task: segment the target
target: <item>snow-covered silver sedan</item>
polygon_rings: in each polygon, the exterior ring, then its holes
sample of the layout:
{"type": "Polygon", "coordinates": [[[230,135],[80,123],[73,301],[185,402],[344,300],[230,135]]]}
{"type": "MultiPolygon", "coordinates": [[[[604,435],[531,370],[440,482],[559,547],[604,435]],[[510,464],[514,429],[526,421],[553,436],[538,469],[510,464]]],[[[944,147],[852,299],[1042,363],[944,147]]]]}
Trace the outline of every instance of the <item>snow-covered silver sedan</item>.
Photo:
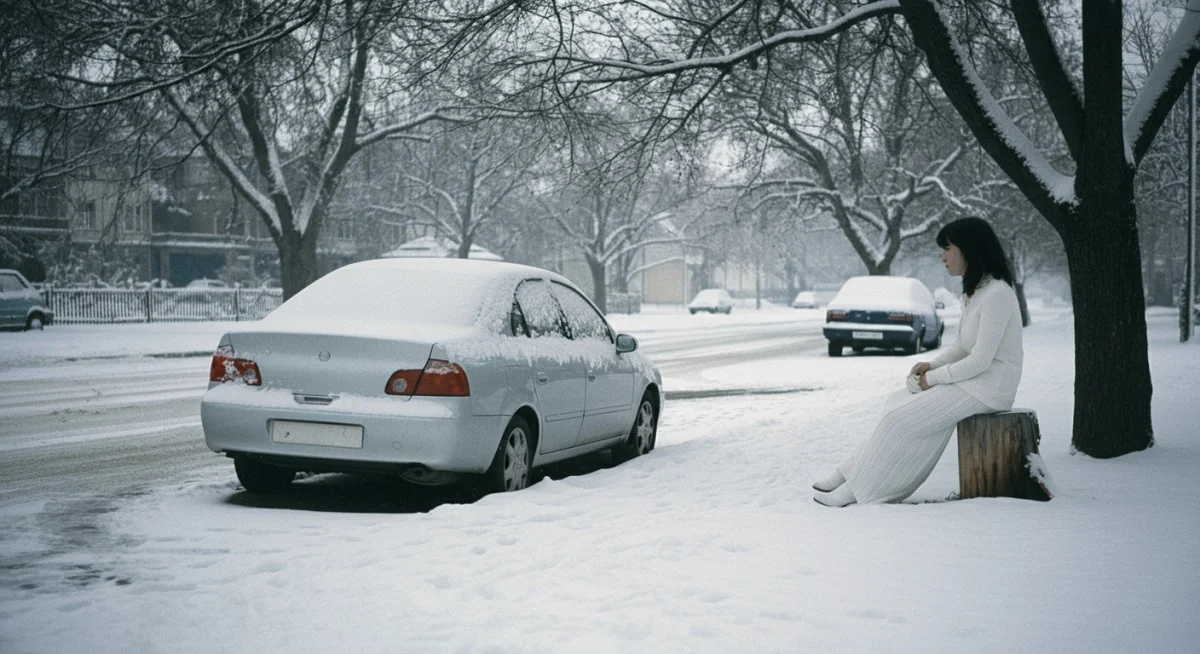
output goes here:
{"type": "Polygon", "coordinates": [[[519,490],[527,485],[534,467],[610,447],[620,461],[651,451],[663,402],[661,373],[638,351],[634,337],[615,333],[590,301],[566,278],[542,269],[506,263],[451,259],[390,259],[355,263],[323,276],[261,320],[224,334],[212,359],[209,386],[200,408],[207,447],[232,458],[239,480],[249,492],[272,492],[285,488],[298,472],[393,472],[410,481],[430,485],[449,483],[467,474],[481,474],[491,491],[519,490]]]}

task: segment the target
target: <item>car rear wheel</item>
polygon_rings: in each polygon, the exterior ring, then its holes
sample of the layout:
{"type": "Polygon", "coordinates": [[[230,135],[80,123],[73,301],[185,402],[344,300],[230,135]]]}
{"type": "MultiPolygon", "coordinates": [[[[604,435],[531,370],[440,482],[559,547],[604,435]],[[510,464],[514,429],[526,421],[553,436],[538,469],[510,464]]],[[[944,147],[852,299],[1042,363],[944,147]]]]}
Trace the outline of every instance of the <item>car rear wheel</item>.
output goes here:
{"type": "Polygon", "coordinates": [[[645,454],[653,450],[656,442],[657,411],[648,391],[641,400],[634,423],[625,442],[613,448],[613,457],[615,462],[621,463],[645,454]]]}
{"type": "Polygon", "coordinates": [[[235,469],[238,479],[246,490],[250,492],[267,494],[280,492],[287,488],[295,478],[296,471],[259,462],[243,456],[234,458],[235,469]]]}
{"type": "Polygon", "coordinates": [[[514,416],[509,423],[489,469],[485,474],[486,488],[491,492],[505,492],[521,490],[528,486],[531,478],[533,454],[533,443],[530,437],[531,431],[525,419],[520,416],[514,416]]]}
{"type": "Polygon", "coordinates": [[[40,331],[44,329],[44,323],[41,314],[37,314],[35,313],[28,318],[26,325],[26,330],[36,330],[40,331]]]}
{"type": "Polygon", "coordinates": [[[828,343],[828,353],[830,357],[838,357],[842,356],[843,346],[842,344],[833,342],[828,343]]]}
{"type": "Polygon", "coordinates": [[[918,354],[924,351],[924,344],[925,334],[923,329],[918,335],[914,343],[905,347],[905,352],[910,355],[918,354]]]}

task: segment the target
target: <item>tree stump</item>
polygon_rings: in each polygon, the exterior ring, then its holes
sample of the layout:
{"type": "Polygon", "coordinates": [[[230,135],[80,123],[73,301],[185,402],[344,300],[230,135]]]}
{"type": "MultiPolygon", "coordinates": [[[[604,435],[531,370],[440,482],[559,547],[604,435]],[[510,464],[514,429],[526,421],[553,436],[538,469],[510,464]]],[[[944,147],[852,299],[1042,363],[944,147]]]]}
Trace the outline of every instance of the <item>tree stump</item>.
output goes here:
{"type": "Polygon", "coordinates": [[[974,415],[961,421],[957,424],[960,483],[960,495],[962,499],[978,497],[1010,497],[1043,501],[1051,500],[1051,494],[1047,488],[1044,469],[1038,449],[1040,434],[1036,412],[1026,409],[1016,409],[1012,411],[974,415]]]}

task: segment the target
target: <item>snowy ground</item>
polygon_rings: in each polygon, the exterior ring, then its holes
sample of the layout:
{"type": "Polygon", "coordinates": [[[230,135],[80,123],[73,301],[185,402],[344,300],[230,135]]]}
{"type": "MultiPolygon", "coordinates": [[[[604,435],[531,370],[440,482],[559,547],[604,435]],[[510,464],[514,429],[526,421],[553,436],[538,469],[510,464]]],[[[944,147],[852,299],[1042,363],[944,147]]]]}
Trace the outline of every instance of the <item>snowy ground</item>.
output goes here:
{"type": "MultiPolygon", "coordinates": [[[[931,478],[906,505],[826,509],[812,502],[809,482],[835,465],[872,426],[885,393],[896,388],[916,357],[862,356],[828,359],[818,347],[756,363],[727,365],[690,372],[689,383],[806,388],[790,394],[683,400],[667,403],[656,452],[622,466],[540,483],[524,492],[410,513],[386,502],[363,506],[339,503],[338,492],[355,482],[331,474],[302,480],[296,491],[310,503],[266,503],[239,492],[230,469],[205,469],[103,506],[102,533],[80,534],[81,547],[41,542],[25,526],[89,500],[31,497],[0,506],[0,571],[23,572],[3,562],[45,558],[77,573],[16,586],[0,581],[0,652],[271,651],[557,652],[666,651],[1195,651],[1200,625],[1192,620],[1200,601],[1200,422],[1200,344],[1179,345],[1173,313],[1149,314],[1157,446],[1110,462],[1069,454],[1072,376],[1071,318],[1043,315],[1026,333],[1026,368],[1017,404],[1039,411],[1044,457],[1059,495],[1049,504],[1002,499],[944,501],[958,489],[954,440],[931,478]]],[[[735,312],[729,317],[642,314],[613,320],[619,329],[646,334],[647,350],[685,342],[692,326],[737,332],[756,321],[819,322],[819,312],[735,312]]],[[[52,328],[43,334],[0,334],[0,368],[28,361],[27,347],[57,339],[64,351],[149,354],[162,326],[148,325],[142,334],[105,346],[81,327],[52,328]]],[[[172,326],[176,349],[216,341],[221,325],[172,326]]],[[[41,356],[67,357],[49,343],[41,356]]]]}

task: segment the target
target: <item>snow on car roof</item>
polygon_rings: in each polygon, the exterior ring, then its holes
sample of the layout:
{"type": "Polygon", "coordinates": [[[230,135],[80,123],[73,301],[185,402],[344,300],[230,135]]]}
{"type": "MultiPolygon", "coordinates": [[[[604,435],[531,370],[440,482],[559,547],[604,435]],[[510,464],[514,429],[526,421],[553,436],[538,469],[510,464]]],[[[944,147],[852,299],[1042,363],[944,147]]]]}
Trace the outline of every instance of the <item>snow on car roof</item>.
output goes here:
{"type": "Polygon", "coordinates": [[[388,270],[421,270],[437,272],[449,272],[496,279],[518,277],[540,277],[566,281],[559,274],[536,267],[507,262],[474,259],[444,258],[389,258],[368,260],[348,265],[337,270],[354,269],[358,268],[388,270]]]}
{"type": "Polygon", "coordinates": [[[455,259],[426,259],[410,258],[371,260],[348,265],[332,271],[301,291],[262,320],[263,326],[276,328],[308,323],[353,322],[384,324],[415,324],[475,327],[487,330],[498,329],[512,302],[511,290],[520,279],[543,278],[569,283],[559,275],[542,269],[512,263],[455,259]]]}
{"type": "Polygon", "coordinates": [[[835,309],[845,308],[849,309],[880,310],[905,309],[917,307],[932,308],[933,297],[919,280],[907,277],[881,276],[861,276],[848,279],[828,307],[835,309]]]}

